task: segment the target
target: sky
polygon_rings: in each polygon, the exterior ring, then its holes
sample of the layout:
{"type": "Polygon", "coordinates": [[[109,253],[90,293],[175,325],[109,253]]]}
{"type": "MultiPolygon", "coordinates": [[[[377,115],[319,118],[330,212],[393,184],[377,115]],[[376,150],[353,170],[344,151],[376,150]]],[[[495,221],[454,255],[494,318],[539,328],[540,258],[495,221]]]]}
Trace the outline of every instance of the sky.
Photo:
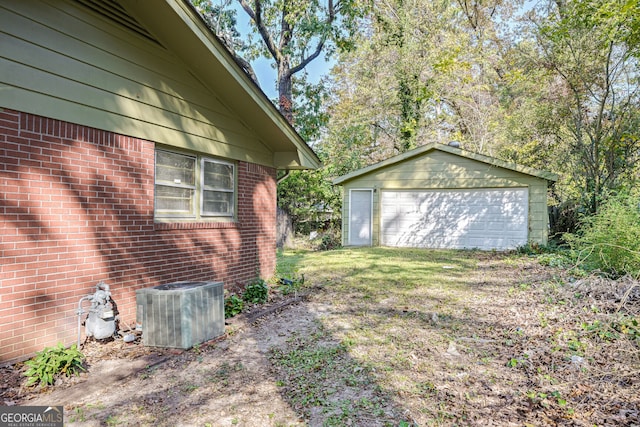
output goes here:
{"type": "MultiPolygon", "coordinates": [[[[277,99],[277,90],[276,86],[277,80],[277,71],[272,67],[273,61],[266,58],[261,58],[252,62],[252,65],[259,81],[259,86],[268,97],[270,99],[277,99]]],[[[333,61],[328,62],[322,57],[317,58],[308,65],[306,69],[308,73],[308,80],[313,83],[317,83],[322,77],[328,75],[334,63],[333,61]]]]}
{"type": "MultiPolygon", "coordinates": [[[[277,99],[278,96],[276,87],[277,73],[273,66],[273,60],[266,58],[261,58],[251,63],[258,78],[260,87],[269,99],[277,99]]],[[[328,75],[335,62],[334,60],[326,61],[324,55],[312,61],[307,67],[308,79],[311,83],[317,83],[323,77],[328,75]]],[[[248,16],[238,3],[234,2],[237,12],[238,29],[242,35],[248,34],[251,30],[250,24],[248,16]]],[[[542,0],[525,0],[520,13],[523,13],[538,4],[542,0]]]]}
{"type": "MultiPolygon", "coordinates": [[[[278,95],[276,86],[277,78],[277,71],[272,67],[273,60],[265,58],[261,58],[251,63],[258,78],[260,87],[269,99],[277,99],[278,95]]],[[[328,75],[330,70],[334,63],[333,61],[327,62],[323,54],[310,63],[306,68],[308,75],[308,80],[312,83],[316,83],[324,76],[328,75]]],[[[238,29],[242,35],[248,34],[251,30],[248,16],[238,3],[236,3],[238,29]]],[[[256,35],[253,37],[260,37],[256,35]]]]}

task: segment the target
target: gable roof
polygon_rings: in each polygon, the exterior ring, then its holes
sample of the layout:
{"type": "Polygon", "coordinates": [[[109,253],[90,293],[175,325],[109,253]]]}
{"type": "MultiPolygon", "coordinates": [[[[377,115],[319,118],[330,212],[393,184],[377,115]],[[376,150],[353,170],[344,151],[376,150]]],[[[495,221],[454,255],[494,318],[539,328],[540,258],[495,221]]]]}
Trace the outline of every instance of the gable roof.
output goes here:
{"type": "Polygon", "coordinates": [[[281,114],[257,85],[236,62],[232,55],[212,31],[208,28],[200,15],[187,0],[170,0],[154,1],[152,5],[148,2],[136,0],[118,0],[122,7],[161,44],[182,59],[201,82],[218,96],[220,100],[238,114],[247,127],[254,130],[274,152],[274,164],[280,169],[312,169],[320,166],[320,160],[314,152],[281,114]]]}
{"type": "Polygon", "coordinates": [[[333,184],[338,185],[375,171],[428,153],[435,150],[452,154],[465,158],[473,160],[497,167],[544,179],[551,182],[557,181],[559,175],[512,163],[506,162],[495,158],[475,153],[451,146],[433,142],[401,154],[334,179],[333,184]]]}

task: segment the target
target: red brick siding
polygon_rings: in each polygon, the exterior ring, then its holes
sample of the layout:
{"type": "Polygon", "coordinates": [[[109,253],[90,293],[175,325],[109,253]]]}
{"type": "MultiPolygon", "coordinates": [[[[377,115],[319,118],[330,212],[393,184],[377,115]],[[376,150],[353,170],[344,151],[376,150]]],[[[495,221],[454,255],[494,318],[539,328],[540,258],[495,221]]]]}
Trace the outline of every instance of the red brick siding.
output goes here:
{"type": "Polygon", "coordinates": [[[122,320],[132,326],[135,321],[135,289],[180,280],[223,280],[227,289],[238,289],[257,276],[270,277],[275,269],[276,182],[274,169],[238,161],[238,210],[236,222],[155,224],[153,219],[154,165],[154,143],[113,133],[5,109],[0,111],[0,183],[2,190],[0,202],[0,258],[2,262],[0,289],[0,360],[10,360],[27,355],[58,342],[73,343],[77,333],[76,309],[80,297],[93,292],[96,283],[102,279],[110,286],[122,320]]]}

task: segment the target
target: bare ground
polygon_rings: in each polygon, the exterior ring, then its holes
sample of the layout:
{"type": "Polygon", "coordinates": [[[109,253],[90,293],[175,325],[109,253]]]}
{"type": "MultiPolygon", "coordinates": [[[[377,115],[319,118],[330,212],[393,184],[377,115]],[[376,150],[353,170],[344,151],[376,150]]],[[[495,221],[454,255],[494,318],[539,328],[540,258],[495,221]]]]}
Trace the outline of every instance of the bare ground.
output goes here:
{"type": "MultiPolygon", "coordinates": [[[[168,426],[207,425],[303,425],[302,420],[280,395],[266,354],[271,346],[282,345],[292,332],[306,333],[315,326],[315,314],[308,309],[307,304],[296,302],[252,325],[247,322],[248,315],[237,319],[226,326],[226,336],[187,351],[146,348],[137,341],[131,344],[115,341],[107,343],[89,342],[82,348],[87,357],[88,370],[78,378],[68,379],[55,387],[42,391],[37,388],[24,388],[22,378],[18,389],[5,393],[5,404],[34,405],[65,405],[65,425],[91,426],[106,425],[164,425],[168,426]]],[[[19,365],[5,370],[24,371],[19,365]]]]}
{"type": "Polygon", "coordinates": [[[118,425],[203,426],[375,425],[592,426],[617,425],[640,426],[640,329],[630,321],[640,315],[640,285],[631,279],[613,281],[596,278],[568,279],[562,270],[543,266],[533,259],[480,254],[465,291],[444,285],[427,293],[419,288],[407,288],[402,295],[381,289],[372,293],[354,287],[352,292],[336,292],[331,285],[348,279],[340,276],[323,276],[305,290],[304,298],[276,294],[269,305],[257,307],[230,322],[223,337],[187,351],[146,348],[137,342],[86,343],[83,350],[87,357],[88,371],[79,377],[64,380],[49,389],[25,388],[21,364],[0,369],[0,405],[65,405],[65,425],[86,426],[118,425]]]}

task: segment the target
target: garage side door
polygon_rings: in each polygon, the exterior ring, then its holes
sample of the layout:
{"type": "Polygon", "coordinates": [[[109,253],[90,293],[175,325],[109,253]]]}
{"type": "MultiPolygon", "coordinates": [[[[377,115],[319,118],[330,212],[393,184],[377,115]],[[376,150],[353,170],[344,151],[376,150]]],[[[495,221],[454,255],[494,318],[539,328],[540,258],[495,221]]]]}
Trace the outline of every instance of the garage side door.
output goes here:
{"type": "Polygon", "coordinates": [[[461,249],[466,248],[494,249],[501,250],[512,249],[527,243],[528,237],[528,190],[524,188],[503,189],[433,190],[411,191],[382,191],[381,196],[381,241],[383,245],[388,246],[461,249]]]}
{"type": "Polygon", "coordinates": [[[371,245],[372,241],[372,190],[364,189],[366,190],[350,190],[349,228],[349,235],[348,244],[358,246],[371,245]]]}

